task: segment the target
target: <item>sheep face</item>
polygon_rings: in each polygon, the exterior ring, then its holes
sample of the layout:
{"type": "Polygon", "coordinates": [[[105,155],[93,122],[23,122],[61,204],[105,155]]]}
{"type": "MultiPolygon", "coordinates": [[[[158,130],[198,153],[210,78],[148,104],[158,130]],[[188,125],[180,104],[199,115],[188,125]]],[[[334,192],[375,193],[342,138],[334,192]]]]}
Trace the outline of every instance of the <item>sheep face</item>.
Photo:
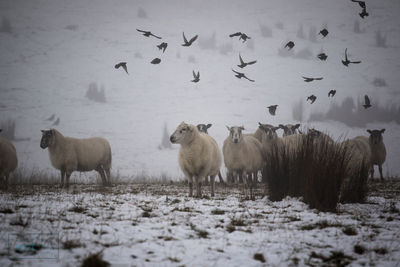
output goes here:
{"type": "Polygon", "coordinates": [[[177,128],[174,133],[170,136],[170,139],[171,143],[176,144],[184,144],[191,140],[191,137],[194,130],[194,126],[182,122],[177,128]]]}
{"type": "Polygon", "coordinates": [[[44,149],[50,146],[54,143],[54,131],[50,130],[42,130],[42,137],[40,142],[40,146],[43,150],[44,149]]]}
{"type": "Polygon", "coordinates": [[[206,124],[208,125],[204,124],[198,124],[197,127],[198,131],[201,132],[208,134],[208,130],[207,132],[208,128],[209,128],[213,125],[211,124],[206,124]]]}
{"type": "MultiPolygon", "coordinates": [[[[276,130],[281,128],[279,127],[275,127],[271,125],[264,125],[262,128],[262,130],[266,133],[267,139],[272,140],[278,137],[277,136],[276,130]]],[[[260,127],[261,129],[261,126],[260,127]]]]}
{"type": "Polygon", "coordinates": [[[231,141],[236,144],[240,142],[242,137],[242,130],[244,130],[244,127],[242,126],[239,127],[237,126],[230,127],[226,126],[227,128],[230,132],[231,141]]]}
{"type": "Polygon", "coordinates": [[[381,143],[383,141],[383,137],[382,135],[385,131],[385,129],[379,130],[370,130],[368,129],[367,131],[370,135],[369,139],[371,143],[376,145],[377,144],[381,143]]]}
{"type": "Polygon", "coordinates": [[[321,132],[317,130],[312,128],[312,130],[311,128],[308,132],[308,136],[313,140],[314,140],[320,137],[321,136],[321,132]]]}
{"type": "Polygon", "coordinates": [[[300,127],[300,124],[294,124],[296,125],[288,124],[284,125],[280,124],[279,127],[279,128],[283,129],[284,133],[283,132],[283,136],[289,136],[295,134],[296,134],[296,130],[300,127]]]}

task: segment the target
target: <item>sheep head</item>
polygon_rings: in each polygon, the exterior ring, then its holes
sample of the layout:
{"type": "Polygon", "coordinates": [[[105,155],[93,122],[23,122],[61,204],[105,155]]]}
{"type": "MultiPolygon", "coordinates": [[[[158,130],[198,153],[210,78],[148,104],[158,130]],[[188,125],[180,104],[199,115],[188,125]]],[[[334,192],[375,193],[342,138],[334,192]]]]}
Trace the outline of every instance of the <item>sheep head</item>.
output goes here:
{"type": "Polygon", "coordinates": [[[40,146],[43,150],[44,149],[54,144],[55,137],[54,139],[55,133],[53,129],[50,130],[41,130],[42,134],[42,137],[40,142],[40,146]]]}
{"type": "Polygon", "coordinates": [[[208,130],[207,132],[208,128],[209,128],[213,125],[211,124],[206,124],[208,125],[204,124],[199,124],[196,126],[199,132],[202,132],[208,134],[208,130]]]}
{"type": "Polygon", "coordinates": [[[385,131],[385,129],[377,130],[370,130],[368,129],[367,131],[370,135],[369,139],[372,144],[378,144],[383,141],[383,137],[382,135],[385,131]]]}
{"type": "Polygon", "coordinates": [[[182,122],[177,128],[174,133],[170,136],[170,139],[171,143],[176,144],[184,144],[188,143],[192,139],[192,135],[195,130],[197,131],[197,129],[195,126],[182,122]]]}
{"type": "Polygon", "coordinates": [[[276,138],[278,137],[276,131],[277,130],[281,128],[279,127],[275,127],[271,125],[266,124],[261,127],[260,125],[260,127],[266,134],[267,138],[271,140],[276,138]]]}
{"type": "Polygon", "coordinates": [[[234,126],[232,127],[226,126],[227,128],[230,132],[231,141],[236,144],[240,142],[242,137],[242,131],[246,129],[242,126],[234,126]]]}
{"type": "Polygon", "coordinates": [[[294,124],[296,125],[288,124],[285,125],[279,124],[279,128],[283,129],[284,131],[284,132],[283,136],[287,136],[291,135],[296,134],[296,130],[300,127],[300,124],[294,124]]]}

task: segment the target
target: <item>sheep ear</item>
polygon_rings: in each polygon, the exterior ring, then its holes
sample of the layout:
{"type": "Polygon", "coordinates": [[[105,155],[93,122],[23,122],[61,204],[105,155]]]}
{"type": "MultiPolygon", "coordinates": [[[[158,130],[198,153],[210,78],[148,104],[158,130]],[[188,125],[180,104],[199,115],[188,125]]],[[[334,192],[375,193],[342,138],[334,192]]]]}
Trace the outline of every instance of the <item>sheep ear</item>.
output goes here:
{"type": "Polygon", "coordinates": [[[381,134],[385,132],[385,129],[382,129],[380,130],[381,134]]]}
{"type": "Polygon", "coordinates": [[[368,129],[367,128],[367,132],[371,134],[372,134],[372,131],[368,129]]]}
{"type": "Polygon", "coordinates": [[[213,125],[211,124],[207,124],[206,128],[207,126],[207,129],[211,127],[213,125]]]}
{"type": "Polygon", "coordinates": [[[282,127],[274,127],[272,128],[274,132],[282,127]]]}
{"type": "Polygon", "coordinates": [[[45,133],[45,130],[41,130],[42,133],[45,133]]]}
{"type": "Polygon", "coordinates": [[[226,126],[226,127],[228,130],[229,132],[231,130],[229,126],[226,126]]]}
{"type": "Polygon", "coordinates": [[[296,129],[300,127],[300,124],[296,124],[295,126],[295,130],[296,129]]]}
{"type": "Polygon", "coordinates": [[[245,130],[244,126],[240,126],[239,128],[243,131],[244,130],[245,130]]]}
{"type": "Polygon", "coordinates": [[[286,127],[284,125],[280,124],[279,123],[279,128],[284,129],[286,127]]]}

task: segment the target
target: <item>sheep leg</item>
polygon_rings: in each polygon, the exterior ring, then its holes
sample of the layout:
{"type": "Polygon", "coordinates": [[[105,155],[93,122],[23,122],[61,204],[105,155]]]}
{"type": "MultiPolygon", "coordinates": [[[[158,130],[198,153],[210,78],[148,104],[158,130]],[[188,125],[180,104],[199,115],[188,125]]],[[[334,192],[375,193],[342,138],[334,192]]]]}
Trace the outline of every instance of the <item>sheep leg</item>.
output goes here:
{"type": "Polygon", "coordinates": [[[9,174],[6,174],[5,177],[5,186],[4,187],[6,191],[8,188],[8,180],[9,174]]]}
{"type": "Polygon", "coordinates": [[[202,194],[201,193],[201,187],[202,179],[199,178],[201,177],[195,176],[195,182],[197,186],[196,189],[196,197],[201,198],[202,194]]]}
{"type": "Polygon", "coordinates": [[[215,178],[216,176],[214,175],[212,176],[210,176],[210,180],[211,192],[211,196],[214,197],[215,195],[215,178]]]}
{"type": "Polygon", "coordinates": [[[111,179],[110,170],[108,167],[106,170],[105,168],[105,173],[107,177],[107,182],[109,186],[113,185],[111,183],[111,179]]]}
{"type": "Polygon", "coordinates": [[[103,186],[106,186],[107,184],[107,180],[105,176],[105,173],[102,167],[103,166],[98,166],[96,170],[99,173],[102,180],[103,186]]]}
{"type": "Polygon", "coordinates": [[[371,178],[373,181],[374,177],[374,165],[372,165],[370,170],[371,174],[371,178]]]}
{"type": "Polygon", "coordinates": [[[224,182],[224,181],[220,172],[219,170],[218,175],[219,181],[222,185],[224,182]]]}
{"type": "Polygon", "coordinates": [[[189,186],[189,197],[193,197],[193,178],[189,176],[187,176],[187,178],[189,186]]]}
{"type": "Polygon", "coordinates": [[[60,187],[63,188],[64,187],[64,183],[65,171],[63,170],[61,170],[61,180],[60,187]]]}
{"type": "Polygon", "coordinates": [[[243,191],[246,198],[247,195],[247,189],[248,175],[244,170],[242,173],[243,189],[243,191]]]}
{"type": "Polygon", "coordinates": [[[72,171],[67,171],[66,174],[65,179],[66,177],[66,187],[68,190],[69,186],[69,180],[72,173],[72,171]]]}
{"type": "Polygon", "coordinates": [[[379,166],[379,171],[381,180],[383,181],[384,180],[382,172],[382,165],[381,164],[377,166],[379,166]]]}

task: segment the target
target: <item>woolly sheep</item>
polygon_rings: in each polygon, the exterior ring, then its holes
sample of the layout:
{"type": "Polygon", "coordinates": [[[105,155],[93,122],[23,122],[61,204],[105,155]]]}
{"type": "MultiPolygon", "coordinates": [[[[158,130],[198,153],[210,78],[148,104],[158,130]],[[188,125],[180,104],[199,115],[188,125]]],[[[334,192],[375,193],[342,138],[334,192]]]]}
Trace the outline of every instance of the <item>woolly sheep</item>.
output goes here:
{"type": "Polygon", "coordinates": [[[100,137],[96,137],[84,139],[80,139],[68,137],[64,137],[60,132],[55,129],[51,129],[46,131],[42,130],[42,136],[40,146],[43,149],[48,148],[50,161],[53,167],[61,171],[61,187],[64,187],[64,176],[66,179],[66,187],[69,188],[69,179],[73,171],[85,172],[95,170],[99,173],[102,179],[103,185],[111,185],[110,180],[110,171],[112,160],[111,148],[107,140],[100,137]]]}
{"type": "Polygon", "coordinates": [[[189,196],[193,196],[193,179],[196,187],[196,197],[201,197],[201,183],[204,181],[205,177],[211,176],[211,196],[215,196],[215,177],[219,172],[222,160],[220,151],[216,142],[212,137],[204,133],[199,132],[196,126],[182,122],[171,136],[170,140],[172,143],[181,145],[179,153],[179,164],[189,183],[189,196]]]}
{"type": "MultiPolygon", "coordinates": [[[[17,156],[15,147],[14,146],[11,142],[6,139],[2,138],[0,138],[0,181],[1,185],[3,185],[3,178],[4,180],[4,188],[7,189],[8,187],[8,180],[10,173],[12,173],[16,168],[18,164],[17,156]]],[[[0,132],[2,131],[0,128],[0,132]]]]}
{"type": "MultiPolygon", "coordinates": [[[[197,124],[197,126],[196,126],[199,132],[205,133],[208,134],[208,129],[213,125],[211,124],[197,124]]],[[[220,172],[219,170],[218,175],[219,181],[220,183],[224,183],[224,181],[220,172]]],[[[208,181],[206,176],[206,178],[206,184],[208,181]]]]}
{"type": "Polygon", "coordinates": [[[291,135],[298,133],[297,132],[296,130],[300,127],[300,124],[296,124],[294,125],[290,124],[282,125],[284,124],[279,124],[279,128],[283,129],[284,133],[283,132],[283,137],[291,135]]]}
{"type": "Polygon", "coordinates": [[[348,172],[351,175],[352,172],[357,172],[362,164],[364,163],[369,168],[371,164],[371,149],[369,143],[368,138],[364,136],[356,136],[358,137],[344,141],[343,144],[346,148],[347,156],[349,157],[348,172]]]}
{"type": "Polygon", "coordinates": [[[273,146],[277,146],[278,149],[282,149],[283,143],[282,139],[277,136],[276,130],[280,129],[280,127],[268,126],[263,126],[264,135],[262,135],[262,140],[261,144],[262,144],[263,155],[265,160],[269,160],[268,159],[272,150],[273,146]]]}
{"type": "Polygon", "coordinates": [[[386,150],[382,135],[385,131],[385,129],[377,130],[369,130],[368,128],[367,132],[370,134],[369,139],[368,139],[371,151],[371,178],[375,177],[374,176],[374,165],[378,165],[381,180],[383,180],[382,168],[382,164],[385,162],[386,156],[386,150]]]}
{"type": "Polygon", "coordinates": [[[248,174],[255,174],[263,169],[264,163],[261,143],[252,135],[243,135],[242,132],[244,130],[244,126],[238,127],[239,126],[229,127],[227,126],[228,131],[229,130],[230,134],[225,140],[223,146],[224,163],[230,173],[232,173],[234,177],[238,178],[238,173],[242,172],[244,184],[246,185],[248,178],[248,174]]]}
{"type": "MultiPolygon", "coordinates": [[[[263,124],[259,122],[259,126],[254,134],[252,134],[260,143],[262,142],[262,138],[265,133],[263,129],[266,128],[274,127],[272,125],[268,124],[263,124]]],[[[251,135],[250,133],[249,135],[251,135]]]]}

